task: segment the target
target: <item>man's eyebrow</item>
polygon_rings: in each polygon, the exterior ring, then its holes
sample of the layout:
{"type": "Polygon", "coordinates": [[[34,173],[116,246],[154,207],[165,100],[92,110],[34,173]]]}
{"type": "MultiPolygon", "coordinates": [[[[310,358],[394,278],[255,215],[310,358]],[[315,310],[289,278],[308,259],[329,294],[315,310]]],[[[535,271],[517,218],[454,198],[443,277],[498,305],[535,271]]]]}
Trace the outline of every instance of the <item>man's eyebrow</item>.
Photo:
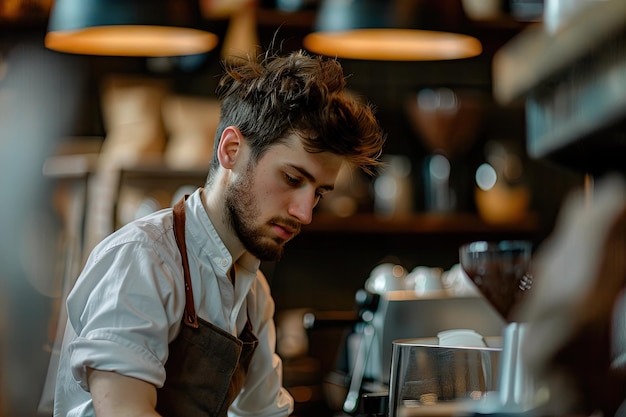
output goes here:
{"type": "MultiPolygon", "coordinates": [[[[288,164],[291,168],[297,171],[303,176],[310,182],[312,183],[316,183],[316,179],[315,178],[312,174],[302,167],[291,164],[288,164]]],[[[327,185],[322,185],[316,188],[319,188],[327,191],[331,191],[334,189],[334,185],[329,184],[327,185]]]]}

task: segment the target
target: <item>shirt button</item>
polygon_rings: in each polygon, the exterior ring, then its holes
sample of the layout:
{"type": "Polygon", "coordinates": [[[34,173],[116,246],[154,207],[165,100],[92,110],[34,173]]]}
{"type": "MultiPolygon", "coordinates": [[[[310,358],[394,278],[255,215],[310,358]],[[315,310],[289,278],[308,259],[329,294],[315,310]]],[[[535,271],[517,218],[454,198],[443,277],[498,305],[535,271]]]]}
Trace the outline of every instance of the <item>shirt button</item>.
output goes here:
{"type": "Polygon", "coordinates": [[[228,260],[226,258],[222,258],[220,262],[221,266],[225,268],[226,267],[228,266],[228,260]]]}

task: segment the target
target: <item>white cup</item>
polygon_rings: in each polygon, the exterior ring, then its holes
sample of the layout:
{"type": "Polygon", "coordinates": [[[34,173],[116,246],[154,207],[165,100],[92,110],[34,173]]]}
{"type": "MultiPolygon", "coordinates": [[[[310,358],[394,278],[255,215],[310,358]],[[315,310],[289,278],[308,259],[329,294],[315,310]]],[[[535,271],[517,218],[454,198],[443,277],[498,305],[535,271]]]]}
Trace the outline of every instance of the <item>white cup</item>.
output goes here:
{"type": "Polygon", "coordinates": [[[384,263],[377,266],[372,270],[368,279],[366,280],[365,287],[370,293],[380,294],[389,291],[405,290],[407,273],[405,267],[391,263],[384,263]]]}
{"type": "Polygon", "coordinates": [[[409,273],[407,277],[407,281],[410,282],[413,288],[418,295],[422,295],[429,292],[442,290],[444,289],[443,284],[441,279],[443,271],[442,268],[432,267],[418,266],[409,273]]]}

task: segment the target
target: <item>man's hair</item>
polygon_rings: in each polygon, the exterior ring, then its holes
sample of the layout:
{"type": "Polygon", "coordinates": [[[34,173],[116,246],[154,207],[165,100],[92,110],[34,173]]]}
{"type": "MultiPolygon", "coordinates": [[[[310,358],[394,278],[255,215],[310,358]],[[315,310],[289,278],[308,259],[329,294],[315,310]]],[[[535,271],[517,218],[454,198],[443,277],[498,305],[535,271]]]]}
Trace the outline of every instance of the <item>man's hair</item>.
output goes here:
{"type": "Polygon", "coordinates": [[[242,133],[250,147],[253,161],[257,161],[269,147],[286,139],[292,132],[302,137],[305,150],[313,153],[326,151],[345,157],[348,162],[359,167],[370,175],[378,164],[385,138],[370,104],[363,102],[345,90],[346,82],[341,65],[336,59],[312,56],[301,50],[285,56],[267,53],[256,57],[230,57],[223,62],[225,72],[218,85],[216,92],[221,101],[221,118],[216,132],[214,152],[209,174],[209,180],[219,165],[217,158],[217,147],[224,129],[229,126],[236,126],[242,133]]]}

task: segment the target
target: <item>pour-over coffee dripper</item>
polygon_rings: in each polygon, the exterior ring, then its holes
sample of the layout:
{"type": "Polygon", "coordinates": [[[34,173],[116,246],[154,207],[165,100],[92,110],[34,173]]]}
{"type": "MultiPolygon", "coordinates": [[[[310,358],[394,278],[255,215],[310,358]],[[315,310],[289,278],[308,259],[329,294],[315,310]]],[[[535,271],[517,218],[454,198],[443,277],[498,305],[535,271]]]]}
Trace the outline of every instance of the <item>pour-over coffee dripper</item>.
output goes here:
{"type": "Polygon", "coordinates": [[[459,250],[460,262],[462,268],[482,294],[508,323],[514,321],[512,316],[515,307],[521,300],[525,292],[532,287],[532,278],[530,272],[532,246],[531,242],[523,240],[511,240],[498,242],[478,241],[462,245],[459,250]]]}

